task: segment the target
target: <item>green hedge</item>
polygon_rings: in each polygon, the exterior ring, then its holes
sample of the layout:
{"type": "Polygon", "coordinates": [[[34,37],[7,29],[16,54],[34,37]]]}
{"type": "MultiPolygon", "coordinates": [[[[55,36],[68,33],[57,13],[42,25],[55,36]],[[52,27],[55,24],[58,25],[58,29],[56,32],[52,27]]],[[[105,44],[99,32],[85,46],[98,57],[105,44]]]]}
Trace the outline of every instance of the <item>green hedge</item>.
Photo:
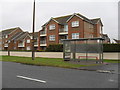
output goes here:
{"type": "MultiPolygon", "coordinates": [[[[12,51],[22,51],[25,52],[23,51],[27,52],[31,52],[33,50],[9,50],[12,51]]],[[[1,51],[9,51],[7,50],[0,50],[1,51]]]]}
{"type": "Polygon", "coordinates": [[[103,52],[120,52],[120,44],[103,44],[103,52]]]}
{"type": "MultiPolygon", "coordinates": [[[[120,52],[120,44],[103,44],[103,52],[120,52]]],[[[49,45],[46,50],[48,52],[62,52],[63,50],[63,45],[61,44],[51,44],[53,45],[49,45]]]]}
{"type": "Polygon", "coordinates": [[[62,52],[63,50],[63,45],[61,44],[53,44],[49,45],[46,49],[47,52],[62,52]]]}
{"type": "MultiPolygon", "coordinates": [[[[103,44],[103,52],[120,52],[120,44],[103,44]]],[[[63,45],[61,44],[52,44],[48,46],[45,51],[50,52],[63,52],[63,45]]],[[[13,51],[28,51],[28,52],[32,50],[10,50],[13,51]]],[[[35,50],[38,52],[44,52],[44,50],[35,50]]],[[[5,51],[4,49],[3,51],[5,51]]]]}

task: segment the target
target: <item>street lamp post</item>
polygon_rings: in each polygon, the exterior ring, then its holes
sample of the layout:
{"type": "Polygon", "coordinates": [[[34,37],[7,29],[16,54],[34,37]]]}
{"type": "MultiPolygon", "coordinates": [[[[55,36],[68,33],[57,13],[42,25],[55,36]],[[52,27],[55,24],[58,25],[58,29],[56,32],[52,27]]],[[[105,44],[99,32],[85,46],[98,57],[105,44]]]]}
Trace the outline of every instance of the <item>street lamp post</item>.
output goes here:
{"type": "Polygon", "coordinates": [[[33,28],[32,39],[32,59],[33,61],[35,57],[34,46],[34,35],[35,23],[35,0],[34,0],[33,9],[33,26],[32,30],[33,28]]]}
{"type": "Polygon", "coordinates": [[[7,41],[8,47],[8,56],[10,56],[10,54],[9,43],[7,41]]]}
{"type": "Polygon", "coordinates": [[[8,48],[8,56],[10,56],[10,50],[8,48]]]}

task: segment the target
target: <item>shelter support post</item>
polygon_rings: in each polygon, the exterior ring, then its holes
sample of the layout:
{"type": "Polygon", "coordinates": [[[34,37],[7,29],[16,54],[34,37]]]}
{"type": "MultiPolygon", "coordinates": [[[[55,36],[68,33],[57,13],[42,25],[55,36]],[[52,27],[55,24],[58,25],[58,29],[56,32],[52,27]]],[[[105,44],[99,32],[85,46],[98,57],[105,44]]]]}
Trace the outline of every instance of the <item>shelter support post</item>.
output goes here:
{"type": "Polygon", "coordinates": [[[73,56],[73,60],[77,59],[76,58],[76,41],[74,41],[74,47],[73,56]]]}
{"type": "Polygon", "coordinates": [[[102,57],[102,61],[101,61],[103,64],[103,39],[101,43],[102,43],[101,46],[102,44],[101,49],[102,57]]]}
{"type": "Polygon", "coordinates": [[[86,48],[86,62],[88,59],[88,54],[87,47],[88,41],[86,39],[86,46],[85,44],[86,48]]]}

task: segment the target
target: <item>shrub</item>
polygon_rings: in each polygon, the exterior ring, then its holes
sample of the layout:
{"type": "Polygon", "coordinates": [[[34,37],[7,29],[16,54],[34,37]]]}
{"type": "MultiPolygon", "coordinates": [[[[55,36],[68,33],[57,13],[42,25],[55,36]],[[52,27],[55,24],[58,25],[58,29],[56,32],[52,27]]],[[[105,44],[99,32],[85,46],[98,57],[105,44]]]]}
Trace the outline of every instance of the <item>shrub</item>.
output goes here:
{"type": "MultiPolygon", "coordinates": [[[[33,50],[8,50],[11,51],[24,51],[29,52],[33,50]]],[[[9,51],[7,50],[0,50],[3,51],[9,51]]]]}
{"type": "Polygon", "coordinates": [[[63,44],[52,44],[50,45],[46,48],[47,53],[48,52],[62,52],[63,50],[63,44]]]}
{"type": "Polygon", "coordinates": [[[38,52],[45,52],[45,50],[35,50],[38,52]]]}

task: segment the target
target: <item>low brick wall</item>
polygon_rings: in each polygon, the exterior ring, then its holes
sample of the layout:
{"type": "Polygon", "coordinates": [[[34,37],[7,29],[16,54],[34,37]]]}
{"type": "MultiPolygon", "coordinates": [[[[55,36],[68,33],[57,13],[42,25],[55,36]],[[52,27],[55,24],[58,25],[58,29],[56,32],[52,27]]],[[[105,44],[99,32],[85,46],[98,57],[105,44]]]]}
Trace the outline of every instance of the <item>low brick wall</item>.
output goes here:
{"type": "MultiPolygon", "coordinates": [[[[35,57],[41,57],[54,58],[63,58],[63,52],[35,52],[35,57]]],[[[19,52],[11,51],[10,54],[12,56],[17,56],[30,57],[32,56],[32,53],[30,52],[19,52]]],[[[118,59],[118,57],[120,54],[120,53],[104,53],[104,59],[118,59]]],[[[4,52],[0,52],[0,55],[8,55],[7,51],[2,51],[4,52]]],[[[80,53],[78,54],[77,52],[77,58],[79,55],[83,56],[86,54],[80,53]]],[[[98,54],[89,54],[89,56],[97,56],[98,58],[98,54]]]]}

